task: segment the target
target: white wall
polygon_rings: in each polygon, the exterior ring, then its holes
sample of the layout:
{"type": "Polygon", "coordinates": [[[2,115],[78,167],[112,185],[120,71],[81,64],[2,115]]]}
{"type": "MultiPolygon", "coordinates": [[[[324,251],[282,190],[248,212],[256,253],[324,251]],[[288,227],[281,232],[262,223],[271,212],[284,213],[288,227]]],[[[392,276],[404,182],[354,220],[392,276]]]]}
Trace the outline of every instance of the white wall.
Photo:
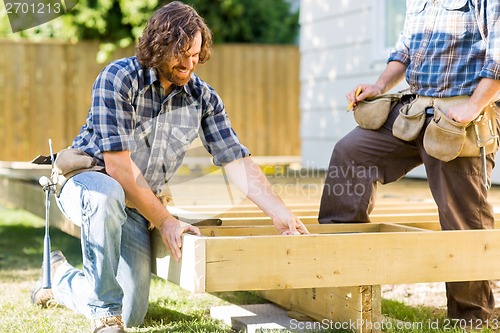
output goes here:
{"type": "Polygon", "coordinates": [[[374,81],[385,63],[374,63],[369,61],[371,52],[370,39],[370,23],[371,17],[370,0],[349,1],[345,0],[302,0],[300,15],[301,33],[300,37],[301,65],[300,77],[301,85],[300,107],[301,111],[301,134],[303,167],[326,169],[335,142],[353,128],[355,124],[352,114],[348,114],[346,110],[348,105],[345,98],[346,92],[361,81],[374,81]]]}

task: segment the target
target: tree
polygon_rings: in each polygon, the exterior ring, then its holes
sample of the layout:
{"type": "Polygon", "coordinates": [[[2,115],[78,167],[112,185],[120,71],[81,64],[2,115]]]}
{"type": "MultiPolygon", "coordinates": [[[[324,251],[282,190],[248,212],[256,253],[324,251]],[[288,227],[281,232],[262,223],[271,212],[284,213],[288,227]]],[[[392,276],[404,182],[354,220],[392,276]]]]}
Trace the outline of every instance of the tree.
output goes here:
{"type": "Polygon", "coordinates": [[[261,43],[284,44],[292,44],[296,42],[299,27],[298,20],[298,11],[292,12],[290,3],[285,0],[186,0],[186,3],[192,4],[204,18],[214,34],[215,43],[261,43]]]}
{"type": "MultiPolygon", "coordinates": [[[[164,3],[157,0],[79,0],[77,5],[63,16],[40,26],[13,34],[10,29],[5,11],[0,11],[0,36],[15,38],[54,38],[66,40],[99,40],[107,45],[112,45],[116,47],[125,47],[133,43],[140,35],[149,16],[164,3]]],[[[298,18],[298,10],[293,13],[289,0],[184,0],[184,2],[193,6],[205,19],[207,23],[214,33],[214,43],[262,43],[285,44],[295,43],[299,29],[298,18]]]]}

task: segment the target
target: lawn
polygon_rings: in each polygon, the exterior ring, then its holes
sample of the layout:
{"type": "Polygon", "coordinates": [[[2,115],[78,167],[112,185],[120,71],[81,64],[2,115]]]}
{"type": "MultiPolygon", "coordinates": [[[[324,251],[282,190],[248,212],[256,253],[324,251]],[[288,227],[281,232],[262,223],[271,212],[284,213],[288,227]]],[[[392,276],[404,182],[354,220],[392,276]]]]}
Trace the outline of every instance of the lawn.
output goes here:
{"type": "MultiPolygon", "coordinates": [[[[40,277],[43,246],[44,220],[22,211],[0,209],[0,296],[0,332],[33,333],[89,332],[89,320],[65,308],[43,309],[32,305],[30,299],[31,290],[36,280],[40,277]]],[[[263,300],[249,293],[227,293],[215,295],[207,294],[192,294],[168,282],[153,276],[150,304],[145,323],[142,327],[127,330],[132,332],[231,332],[229,327],[218,321],[211,319],[208,314],[210,306],[242,302],[258,302],[263,300]]],[[[52,250],[62,250],[69,262],[76,266],[81,266],[80,240],[51,227],[52,250]]]]}

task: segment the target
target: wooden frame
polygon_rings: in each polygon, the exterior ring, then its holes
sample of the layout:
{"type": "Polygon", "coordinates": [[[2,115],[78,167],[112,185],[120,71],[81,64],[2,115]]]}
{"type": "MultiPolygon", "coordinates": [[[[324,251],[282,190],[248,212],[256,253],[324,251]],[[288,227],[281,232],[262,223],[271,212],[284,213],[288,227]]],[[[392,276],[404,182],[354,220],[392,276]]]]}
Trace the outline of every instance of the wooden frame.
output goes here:
{"type": "MultiPolygon", "coordinates": [[[[202,236],[183,235],[182,261],[174,263],[155,229],[152,235],[153,272],[193,292],[253,290],[269,300],[291,311],[297,311],[319,321],[326,319],[343,322],[362,320],[366,324],[380,322],[381,316],[380,284],[500,279],[500,270],[495,268],[500,258],[500,230],[452,231],[441,232],[435,204],[428,202],[410,202],[392,199],[378,205],[371,216],[372,223],[321,225],[317,223],[317,206],[299,201],[287,204],[306,223],[311,235],[281,236],[271,222],[254,205],[243,203],[236,207],[216,205],[202,206],[182,206],[185,218],[221,218],[222,226],[200,226],[202,236]]],[[[0,179],[3,189],[0,193],[0,202],[7,206],[25,209],[43,218],[45,212],[43,191],[33,180],[47,173],[48,167],[30,171],[28,176],[23,170],[9,169],[5,175],[0,167],[0,179]]],[[[51,209],[51,224],[79,238],[80,230],[63,216],[53,202],[51,209]]],[[[356,328],[357,333],[374,332],[368,325],[356,328]]]]}
{"type": "MultiPolygon", "coordinates": [[[[388,224],[377,224],[375,228],[369,224],[355,225],[318,225],[313,228],[318,234],[295,236],[267,235],[249,236],[245,234],[238,235],[238,230],[245,233],[245,229],[232,229],[232,236],[206,236],[184,235],[183,258],[180,263],[171,262],[168,253],[155,253],[157,274],[194,292],[205,292],[251,290],[279,290],[305,288],[319,288],[408,283],[500,279],[500,271],[496,266],[500,259],[500,230],[442,231],[438,232],[388,224]],[[169,267],[168,274],[163,273],[165,265],[169,267]]],[[[158,242],[158,237],[153,237],[153,243],[158,242]]],[[[154,245],[155,250],[162,248],[154,245]]]]}

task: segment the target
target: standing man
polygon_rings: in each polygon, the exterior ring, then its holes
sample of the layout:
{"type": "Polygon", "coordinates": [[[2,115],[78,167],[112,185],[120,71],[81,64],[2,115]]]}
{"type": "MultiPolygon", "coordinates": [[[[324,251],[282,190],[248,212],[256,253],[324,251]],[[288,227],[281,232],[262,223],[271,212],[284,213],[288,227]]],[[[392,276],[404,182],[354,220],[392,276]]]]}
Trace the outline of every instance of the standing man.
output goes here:
{"type": "Polygon", "coordinates": [[[159,9],[149,20],[136,49],[136,56],[112,62],[100,73],[93,86],[91,107],[85,124],[73,142],[71,149],[59,153],[55,164],[67,179],[58,198],[58,204],[69,219],[81,227],[83,270],[73,268],[60,252],[53,252],[51,258],[54,288],[50,290],[35,288],[32,297],[34,302],[43,306],[56,302],[85,315],[91,319],[91,332],[124,332],[124,327],[142,324],[148,305],[150,279],[151,266],[149,226],[158,229],[164,243],[176,261],[181,257],[181,235],[186,232],[200,234],[198,228],[179,221],[170,214],[166,206],[168,199],[167,183],[180,166],[190,144],[199,134],[205,147],[211,154],[216,165],[223,166],[230,179],[273,220],[274,225],[283,234],[307,234],[307,229],[273,192],[271,186],[262,172],[250,158],[248,149],[242,145],[232,128],[219,95],[194,73],[197,64],[207,62],[211,53],[212,35],[204,21],[193,8],[175,0],[159,9]],[[87,172],[72,171],[82,156],[93,161],[85,165],[87,172]]]}
{"type": "MultiPolygon", "coordinates": [[[[448,117],[459,123],[468,123],[475,119],[485,107],[498,97],[500,86],[500,2],[488,0],[408,0],[404,29],[394,51],[390,54],[386,68],[374,84],[360,84],[347,94],[347,100],[355,105],[359,101],[387,92],[405,78],[413,95],[404,97],[391,111],[386,122],[377,130],[369,130],[357,127],[337,143],[332,154],[321,201],[319,223],[351,222],[369,222],[369,214],[373,208],[377,183],[385,184],[398,180],[415,167],[424,163],[430,188],[439,210],[440,222],[443,230],[491,229],[494,223],[493,209],[487,201],[487,190],[482,181],[482,162],[480,157],[459,157],[447,162],[431,157],[425,150],[423,140],[426,127],[433,118],[433,104],[461,100],[444,110],[448,117]],[[414,111],[424,113],[423,126],[414,138],[407,141],[393,136],[393,125],[401,107],[419,98],[430,101],[429,107],[414,111]],[[342,185],[349,188],[364,189],[350,195],[336,195],[334,189],[342,185]]],[[[489,281],[447,283],[448,317],[456,319],[464,319],[472,326],[484,324],[494,310],[494,299],[489,281]]],[[[495,151],[486,156],[488,182],[494,163],[495,151]]]]}

